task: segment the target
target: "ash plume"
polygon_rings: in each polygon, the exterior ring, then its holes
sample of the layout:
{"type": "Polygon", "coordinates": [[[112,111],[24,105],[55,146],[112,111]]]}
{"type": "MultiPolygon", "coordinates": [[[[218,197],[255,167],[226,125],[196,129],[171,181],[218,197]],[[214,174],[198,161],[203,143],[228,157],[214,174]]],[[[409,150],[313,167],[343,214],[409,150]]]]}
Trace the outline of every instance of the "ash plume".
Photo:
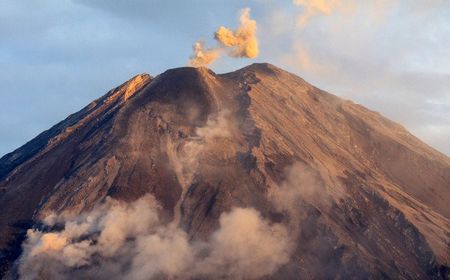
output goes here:
{"type": "Polygon", "coordinates": [[[259,52],[258,41],[256,36],[257,26],[257,22],[253,19],[250,18],[250,8],[246,8],[241,11],[239,19],[240,23],[239,27],[234,30],[221,26],[214,34],[214,39],[218,42],[218,46],[211,48],[205,49],[203,41],[196,42],[193,47],[194,53],[190,58],[189,63],[190,66],[205,66],[210,64],[216,60],[224,53],[232,57],[239,57],[254,58],[258,56],[259,52]]]}
{"type": "Polygon", "coordinates": [[[199,41],[194,44],[193,49],[194,53],[191,58],[190,63],[189,61],[190,66],[198,67],[210,64],[219,58],[221,53],[220,49],[216,48],[205,49],[204,42],[200,41],[199,41]]]}
{"type": "Polygon", "coordinates": [[[234,57],[242,57],[255,58],[259,53],[258,42],[256,36],[257,25],[256,21],[250,18],[250,9],[246,8],[241,11],[240,20],[240,26],[234,31],[228,28],[221,26],[215,33],[215,39],[220,42],[223,46],[227,47],[231,47],[230,55],[234,57]]]}

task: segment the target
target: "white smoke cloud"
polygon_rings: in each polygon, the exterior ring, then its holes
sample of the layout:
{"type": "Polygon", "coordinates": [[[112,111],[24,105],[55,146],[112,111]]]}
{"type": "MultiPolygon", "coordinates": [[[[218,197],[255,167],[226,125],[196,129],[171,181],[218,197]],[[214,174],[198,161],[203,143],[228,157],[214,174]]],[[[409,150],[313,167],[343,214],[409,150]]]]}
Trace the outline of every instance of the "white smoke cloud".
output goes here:
{"type": "Polygon", "coordinates": [[[182,193],[178,202],[175,208],[175,216],[174,223],[178,224],[180,217],[180,208],[186,192],[190,185],[198,169],[199,164],[203,156],[209,152],[214,152],[214,148],[215,144],[221,141],[225,141],[233,135],[236,128],[231,121],[232,117],[229,111],[225,109],[209,116],[205,125],[201,127],[196,127],[194,136],[179,142],[168,139],[166,140],[167,145],[166,149],[168,153],[168,157],[182,189],[182,193]]]}
{"type": "Polygon", "coordinates": [[[180,204],[204,154],[214,150],[214,145],[235,136],[237,132],[231,114],[225,110],[210,116],[204,126],[196,128],[194,136],[179,143],[167,141],[169,158],[183,187],[183,192],[176,207],[174,220],[167,224],[162,223],[158,214],[160,207],[152,195],[147,195],[131,203],[122,202],[110,199],[88,212],[73,217],[70,213],[51,213],[43,219],[44,224],[55,229],[50,231],[31,229],[27,231],[27,239],[23,246],[23,253],[19,261],[19,274],[21,279],[34,279],[38,278],[53,279],[93,278],[100,279],[156,279],[161,277],[191,279],[202,277],[217,279],[253,279],[269,276],[289,261],[299,230],[299,201],[304,200],[316,204],[325,203],[323,190],[312,171],[298,162],[286,170],[286,180],[278,186],[272,188],[269,198],[278,211],[287,213],[289,217],[289,224],[272,223],[261,216],[259,212],[251,208],[232,208],[230,212],[222,214],[219,220],[219,228],[211,234],[207,240],[191,240],[189,235],[178,226],[180,217],[180,204]]]}
{"type": "Polygon", "coordinates": [[[189,63],[190,66],[198,67],[201,66],[208,65],[210,64],[219,58],[221,54],[221,49],[217,48],[213,48],[205,49],[204,45],[205,45],[203,41],[199,41],[194,44],[193,49],[194,53],[191,57],[189,63]]]}
{"type": "Polygon", "coordinates": [[[217,41],[220,42],[223,46],[231,48],[230,55],[234,57],[242,57],[255,58],[259,53],[258,41],[256,37],[257,25],[256,21],[250,18],[250,8],[246,8],[241,11],[240,20],[240,26],[234,31],[228,28],[222,26],[215,32],[214,36],[217,41]]]}
{"type": "Polygon", "coordinates": [[[162,274],[171,278],[187,275],[195,260],[196,248],[188,242],[188,237],[186,233],[179,229],[171,227],[162,227],[157,230],[157,234],[146,235],[138,239],[136,245],[139,249],[133,260],[128,277],[130,279],[148,279],[162,274]]]}
{"type": "Polygon", "coordinates": [[[234,208],[228,213],[223,213],[220,219],[220,228],[205,241],[190,241],[188,234],[173,224],[165,225],[158,218],[159,207],[152,195],[147,195],[130,204],[109,199],[106,203],[89,212],[71,218],[67,215],[52,216],[63,229],[47,232],[37,229],[30,229],[27,234],[27,239],[23,246],[24,251],[19,261],[19,274],[21,279],[64,279],[69,278],[152,279],[164,276],[171,278],[181,277],[185,279],[203,277],[215,278],[252,279],[270,275],[289,260],[289,240],[286,228],[279,224],[272,224],[264,219],[256,210],[247,208],[234,208]]]}
{"type": "Polygon", "coordinates": [[[208,65],[220,57],[221,54],[226,53],[232,57],[241,57],[254,58],[258,56],[259,52],[258,40],[256,36],[257,26],[257,22],[250,18],[250,8],[246,8],[241,11],[239,20],[240,24],[238,28],[234,30],[221,26],[214,34],[214,38],[219,44],[219,46],[213,48],[205,49],[202,41],[196,42],[193,47],[194,53],[190,58],[189,65],[195,67],[208,65]]]}
{"type": "Polygon", "coordinates": [[[296,161],[295,163],[285,169],[285,180],[278,185],[269,189],[269,198],[276,210],[288,214],[290,230],[292,231],[292,235],[296,235],[300,229],[299,226],[304,213],[302,213],[304,202],[323,210],[329,209],[332,202],[332,198],[328,193],[323,181],[320,181],[318,174],[313,169],[306,165],[296,161]]]}
{"type": "Polygon", "coordinates": [[[180,143],[174,143],[169,139],[167,148],[170,162],[176,172],[179,183],[183,186],[187,186],[191,183],[194,174],[197,170],[200,159],[204,153],[208,151],[218,140],[231,137],[234,132],[235,128],[232,121],[229,120],[232,118],[228,110],[223,110],[215,114],[209,116],[205,125],[195,129],[195,135],[187,139],[180,143]]]}
{"type": "Polygon", "coordinates": [[[258,278],[272,274],[282,265],[289,261],[289,239],[287,229],[283,226],[279,224],[271,224],[262,218],[255,209],[236,208],[229,213],[223,214],[220,218],[220,229],[212,234],[210,242],[210,255],[205,259],[198,263],[198,269],[202,274],[229,279],[251,279],[258,278]]]}
{"type": "Polygon", "coordinates": [[[196,168],[200,158],[204,152],[205,152],[216,143],[218,139],[230,138],[233,134],[234,126],[232,121],[230,121],[231,116],[228,110],[223,110],[215,114],[209,116],[205,125],[201,127],[197,127],[195,131],[195,137],[186,142],[183,148],[183,151],[180,158],[186,168],[196,168]]]}
{"type": "Polygon", "coordinates": [[[19,272],[22,279],[35,279],[39,274],[53,278],[62,278],[73,269],[91,264],[96,255],[106,258],[123,254],[127,255],[129,249],[126,245],[128,239],[148,234],[159,222],[157,214],[158,205],[152,196],[147,195],[131,204],[127,204],[110,199],[100,206],[89,212],[73,217],[66,213],[59,215],[51,214],[51,219],[44,219],[44,223],[50,226],[55,225],[64,225],[64,230],[47,233],[36,229],[27,230],[27,240],[23,246],[24,252],[20,260],[19,272]]]}

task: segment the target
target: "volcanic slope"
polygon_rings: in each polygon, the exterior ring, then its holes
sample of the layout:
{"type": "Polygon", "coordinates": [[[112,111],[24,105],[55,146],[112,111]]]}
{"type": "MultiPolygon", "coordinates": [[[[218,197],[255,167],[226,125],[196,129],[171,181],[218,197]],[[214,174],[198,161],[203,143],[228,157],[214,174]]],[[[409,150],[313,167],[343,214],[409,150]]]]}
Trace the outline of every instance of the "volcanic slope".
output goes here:
{"type": "Polygon", "coordinates": [[[252,207],[266,219],[289,226],[291,237],[295,241],[289,261],[268,277],[283,279],[375,278],[416,279],[448,277],[449,256],[450,180],[450,159],[417,139],[401,126],[366,108],[318,89],[296,76],[269,64],[253,64],[234,72],[219,75],[206,68],[179,68],[169,70],[154,78],[146,74],[136,76],[38,136],[20,148],[0,159],[0,243],[3,274],[19,255],[25,231],[51,212],[81,213],[92,209],[107,197],[130,202],[150,192],[162,206],[162,220],[178,224],[193,239],[204,240],[218,227],[221,214],[235,207],[252,207]]]}

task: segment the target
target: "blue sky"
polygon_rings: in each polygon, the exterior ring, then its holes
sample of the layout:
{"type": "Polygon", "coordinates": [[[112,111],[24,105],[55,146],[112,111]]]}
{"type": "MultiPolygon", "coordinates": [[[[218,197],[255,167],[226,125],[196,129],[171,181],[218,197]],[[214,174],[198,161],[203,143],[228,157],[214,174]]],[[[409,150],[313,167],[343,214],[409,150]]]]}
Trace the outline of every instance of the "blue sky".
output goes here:
{"type": "Polygon", "coordinates": [[[217,73],[230,72],[253,62],[269,62],[297,74],[313,84],[336,95],[355,101],[400,123],[428,144],[449,155],[450,147],[450,0],[285,0],[218,1],[92,0],[0,0],[0,98],[1,102],[0,121],[0,155],[10,152],[54,124],[134,75],[143,72],[156,75],[167,69],[187,65],[194,41],[201,39],[214,46],[213,33],[219,26],[237,27],[239,10],[246,7],[251,8],[251,17],[257,21],[260,56],[255,59],[223,57],[210,66],[217,73]],[[298,23],[306,13],[308,17],[304,26],[298,23]],[[314,4],[318,2],[325,3],[325,10],[314,4]]]}

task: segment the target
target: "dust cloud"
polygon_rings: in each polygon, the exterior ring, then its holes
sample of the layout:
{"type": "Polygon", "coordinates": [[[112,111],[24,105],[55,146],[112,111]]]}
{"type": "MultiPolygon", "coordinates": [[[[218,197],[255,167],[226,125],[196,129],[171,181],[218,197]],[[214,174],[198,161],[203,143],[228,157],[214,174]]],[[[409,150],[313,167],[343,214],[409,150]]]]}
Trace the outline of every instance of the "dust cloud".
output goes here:
{"type": "Polygon", "coordinates": [[[160,207],[152,195],[147,195],[131,203],[127,203],[109,199],[103,204],[89,212],[75,217],[66,214],[54,215],[49,219],[44,220],[48,229],[30,229],[27,233],[27,239],[23,246],[23,253],[19,261],[19,271],[20,279],[34,279],[38,278],[53,279],[93,278],[100,279],[153,279],[161,277],[175,278],[180,277],[187,279],[201,277],[216,278],[253,279],[270,275],[289,260],[289,241],[287,229],[279,224],[273,224],[263,218],[254,208],[232,208],[230,212],[223,213],[219,220],[220,227],[205,241],[192,241],[186,232],[172,224],[163,224],[158,217],[160,207]]]}

